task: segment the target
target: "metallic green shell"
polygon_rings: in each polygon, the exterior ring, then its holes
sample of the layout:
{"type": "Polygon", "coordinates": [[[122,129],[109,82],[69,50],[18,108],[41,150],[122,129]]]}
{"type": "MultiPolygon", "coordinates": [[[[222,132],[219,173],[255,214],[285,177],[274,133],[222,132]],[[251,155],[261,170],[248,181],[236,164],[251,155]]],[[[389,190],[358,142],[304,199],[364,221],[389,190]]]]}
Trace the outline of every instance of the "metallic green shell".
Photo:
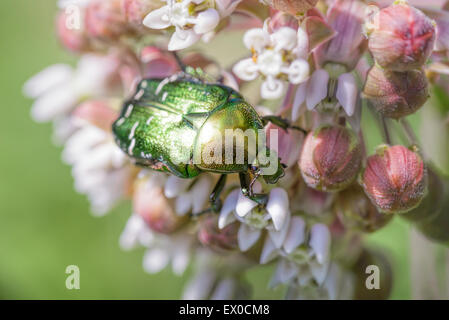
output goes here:
{"type": "Polygon", "coordinates": [[[253,108],[245,102],[239,93],[226,86],[214,84],[206,84],[198,81],[172,78],[173,79],[150,79],[144,80],[139,84],[134,97],[124,105],[120,116],[113,125],[113,132],[117,143],[122,150],[135,160],[137,164],[157,170],[169,172],[183,178],[191,178],[196,176],[202,171],[225,172],[235,172],[242,171],[247,167],[199,168],[192,163],[192,159],[198,133],[206,121],[214,117],[214,121],[223,122],[227,127],[232,128],[238,127],[244,130],[250,128],[258,129],[262,127],[262,122],[253,108]],[[216,112],[220,113],[229,108],[228,112],[224,112],[226,118],[218,118],[213,116],[216,112]]]}

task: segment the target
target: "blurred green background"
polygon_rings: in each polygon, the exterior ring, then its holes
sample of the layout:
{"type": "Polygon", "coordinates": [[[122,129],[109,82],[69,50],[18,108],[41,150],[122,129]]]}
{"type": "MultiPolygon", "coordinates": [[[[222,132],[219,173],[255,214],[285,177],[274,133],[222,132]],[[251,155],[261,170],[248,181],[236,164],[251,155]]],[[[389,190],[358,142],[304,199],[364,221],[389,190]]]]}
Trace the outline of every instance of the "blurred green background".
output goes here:
{"type": "MultiPolygon", "coordinates": [[[[75,59],[59,47],[54,33],[55,0],[1,0],[0,5],[0,88],[3,114],[0,129],[0,144],[1,148],[0,171],[0,299],[178,299],[187,277],[180,278],[167,271],[154,275],[145,274],[141,266],[143,250],[128,252],[121,251],[117,240],[131,211],[126,203],[103,218],[95,218],[90,215],[87,200],[73,190],[70,169],[60,161],[61,148],[54,146],[51,142],[51,124],[36,124],[31,119],[29,113],[31,102],[22,96],[22,85],[31,76],[47,66],[59,62],[73,63],[75,59]],[[79,265],[81,290],[67,290],[65,286],[65,268],[72,264],[79,265]]],[[[369,241],[371,245],[384,248],[393,263],[395,279],[392,298],[410,299],[410,287],[408,261],[408,225],[397,219],[386,228],[370,237],[369,241]]],[[[255,298],[277,298],[280,292],[271,292],[265,287],[271,275],[271,267],[265,267],[248,274],[248,280],[255,285],[255,298]]],[[[369,151],[378,141],[377,131],[369,134],[369,151]]]]}

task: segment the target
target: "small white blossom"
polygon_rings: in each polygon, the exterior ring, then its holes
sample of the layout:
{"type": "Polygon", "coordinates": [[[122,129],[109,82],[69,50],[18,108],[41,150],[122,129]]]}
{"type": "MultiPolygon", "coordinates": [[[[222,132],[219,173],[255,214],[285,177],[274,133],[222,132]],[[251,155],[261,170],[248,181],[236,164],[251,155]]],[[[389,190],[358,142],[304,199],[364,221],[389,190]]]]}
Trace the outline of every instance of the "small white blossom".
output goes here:
{"type": "Polygon", "coordinates": [[[267,23],[263,28],[254,28],[246,32],[243,40],[246,47],[251,50],[253,54],[251,58],[244,59],[236,64],[233,69],[234,73],[244,81],[250,81],[255,80],[258,76],[262,76],[263,82],[261,88],[261,96],[265,99],[275,99],[280,97],[283,93],[287,82],[294,84],[298,84],[303,82],[309,77],[309,65],[306,60],[307,56],[308,39],[304,31],[301,29],[296,30],[289,27],[282,27],[272,33],[268,32],[267,23]]]}
{"type": "MultiPolygon", "coordinates": [[[[257,241],[260,237],[264,229],[268,230],[270,236],[272,240],[277,246],[281,245],[285,238],[288,225],[290,218],[289,199],[285,190],[281,188],[274,188],[269,195],[267,204],[263,208],[253,201],[243,195],[239,189],[232,191],[226,199],[221,210],[218,223],[220,228],[224,228],[227,225],[237,220],[242,223],[238,232],[238,241],[240,250],[245,251],[249,250],[257,241]]],[[[255,191],[260,186],[256,184],[255,191]]]]}
{"type": "Polygon", "coordinates": [[[87,195],[91,205],[92,212],[97,215],[103,215],[109,211],[125,195],[127,182],[130,177],[130,171],[129,160],[114,142],[110,133],[106,132],[95,126],[85,123],[71,136],[67,140],[63,153],[63,160],[67,163],[73,166],[72,172],[75,182],[75,189],[79,192],[87,195]]]}
{"type": "Polygon", "coordinates": [[[70,113],[79,103],[88,98],[101,97],[110,94],[119,93],[118,88],[118,83],[115,78],[119,61],[111,57],[106,57],[88,54],[83,56],[80,60],[76,69],[64,64],[59,64],[48,67],[27,81],[24,86],[24,93],[35,100],[32,107],[31,113],[35,121],[44,122],[57,119],[70,113]]]}
{"type": "Polygon", "coordinates": [[[322,284],[327,275],[330,261],[330,253],[331,237],[330,232],[327,226],[321,223],[314,224],[308,232],[305,221],[300,217],[295,216],[290,219],[287,233],[283,241],[280,246],[275,243],[271,237],[267,237],[261,254],[260,261],[263,264],[267,263],[278,257],[281,257],[277,270],[272,280],[272,285],[274,286],[280,283],[288,283],[295,279],[300,284],[304,284],[310,282],[313,278],[318,284],[322,284]],[[306,233],[310,233],[310,239],[307,240],[306,233]]]}
{"type": "Polygon", "coordinates": [[[296,121],[306,109],[312,110],[321,104],[326,104],[325,99],[328,97],[336,99],[337,103],[333,103],[332,108],[337,108],[342,107],[352,124],[357,128],[359,127],[360,106],[358,105],[359,101],[359,90],[355,78],[352,73],[344,73],[338,76],[337,79],[330,79],[329,73],[323,69],[317,69],[312,75],[308,81],[300,85],[297,90],[295,96],[292,109],[292,120],[296,121]],[[335,92],[329,92],[329,85],[330,81],[334,81],[336,84],[335,92]]]}
{"type": "Polygon", "coordinates": [[[88,7],[87,6],[91,0],[59,0],[57,3],[57,4],[60,9],[64,9],[70,6],[76,6],[82,8],[88,7]]]}
{"type": "Polygon", "coordinates": [[[175,176],[169,176],[167,179],[164,190],[165,196],[170,199],[175,197],[175,210],[178,215],[183,216],[191,211],[194,214],[202,211],[207,203],[211,191],[212,183],[210,177],[206,175],[202,175],[193,183],[191,179],[182,179],[175,176]]]}
{"type": "Polygon", "coordinates": [[[183,293],[183,299],[190,300],[202,300],[206,299],[217,300],[248,299],[250,291],[248,287],[247,283],[243,282],[239,276],[246,269],[246,264],[245,260],[240,260],[238,257],[232,256],[225,259],[221,259],[209,251],[199,250],[196,256],[196,271],[194,276],[187,284],[183,293]]]}
{"type": "Polygon", "coordinates": [[[120,238],[120,244],[123,249],[128,250],[132,249],[139,245],[147,247],[143,260],[143,267],[146,272],[151,273],[158,273],[170,264],[174,273],[178,275],[182,275],[186,269],[190,260],[193,248],[193,240],[192,236],[186,233],[179,232],[175,234],[167,235],[153,232],[146,224],[144,220],[137,214],[133,214],[129,219],[123,232],[120,238]]]}
{"type": "Polygon", "coordinates": [[[320,285],[310,282],[300,285],[294,283],[289,286],[286,296],[286,299],[293,300],[346,300],[354,298],[355,282],[355,276],[350,271],[346,270],[341,266],[335,263],[332,263],[329,268],[329,272],[324,282],[320,285]]]}
{"type": "Polygon", "coordinates": [[[213,1],[199,0],[183,0],[179,1],[173,0],[165,0],[166,5],[149,13],[144,19],[143,24],[149,28],[156,29],[165,29],[171,27],[175,27],[175,31],[172,36],[168,45],[168,49],[172,51],[184,49],[194,44],[202,37],[208,37],[215,30],[221,19],[231,14],[240,1],[222,0],[213,1]]]}

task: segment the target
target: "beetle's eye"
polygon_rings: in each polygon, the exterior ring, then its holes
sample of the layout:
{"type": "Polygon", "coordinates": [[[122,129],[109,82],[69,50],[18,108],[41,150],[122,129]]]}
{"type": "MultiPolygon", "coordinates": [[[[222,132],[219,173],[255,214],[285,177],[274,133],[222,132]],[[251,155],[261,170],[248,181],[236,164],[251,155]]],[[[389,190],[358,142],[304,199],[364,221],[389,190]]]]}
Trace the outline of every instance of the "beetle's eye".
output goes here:
{"type": "Polygon", "coordinates": [[[285,170],[288,166],[286,164],[282,163],[281,162],[281,165],[285,170]]]}

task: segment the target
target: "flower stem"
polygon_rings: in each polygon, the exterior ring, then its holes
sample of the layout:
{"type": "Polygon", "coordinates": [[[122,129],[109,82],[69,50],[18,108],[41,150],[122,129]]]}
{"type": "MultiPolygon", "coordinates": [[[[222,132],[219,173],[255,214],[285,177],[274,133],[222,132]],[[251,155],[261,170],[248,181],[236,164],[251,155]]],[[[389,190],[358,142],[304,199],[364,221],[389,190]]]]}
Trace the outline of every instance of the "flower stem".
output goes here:
{"type": "Polygon", "coordinates": [[[418,146],[418,140],[414,131],[410,124],[406,118],[401,118],[400,121],[400,123],[403,128],[406,135],[408,139],[410,144],[418,146]]]}
{"type": "Polygon", "coordinates": [[[387,121],[386,121],[385,117],[381,116],[380,119],[382,130],[384,141],[389,145],[393,144],[392,143],[391,136],[387,121]]]}

